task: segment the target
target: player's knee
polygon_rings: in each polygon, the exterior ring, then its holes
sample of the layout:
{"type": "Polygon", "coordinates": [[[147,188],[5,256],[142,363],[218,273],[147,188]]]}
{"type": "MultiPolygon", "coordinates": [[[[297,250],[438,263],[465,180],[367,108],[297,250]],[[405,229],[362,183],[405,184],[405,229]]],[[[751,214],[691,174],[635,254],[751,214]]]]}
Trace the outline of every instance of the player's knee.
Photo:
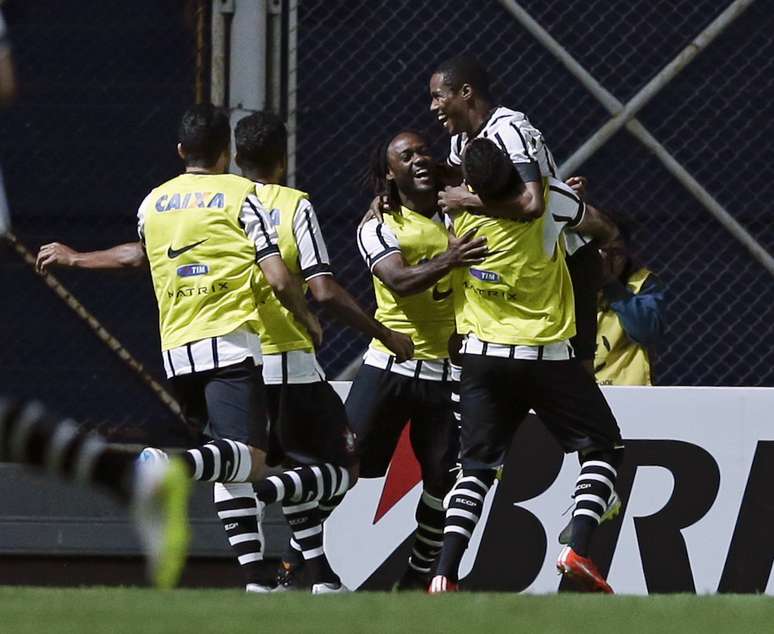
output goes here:
{"type": "Polygon", "coordinates": [[[348,467],[347,471],[349,475],[349,490],[357,483],[360,473],[360,466],[358,461],[356,463],[348,467]]]}
{"type": "Polygon", "coordinates": [[[610,465],[615,469],[618,470],[623,461],[624,453],[624,448],[622,445],[604,449],[596,449],[585,452],[580,456],[582,464],[591,460],[604,462],[610,465]]]}
{"type": "Polygon", "coordinates": [[[469,469],[463,468],[462,473],[462,477],[457,481],[460,482],[466,478],[474,478],[483,484],[487,489],[491,488],[497,473],[497,469],[469,469]]]}
{"type": "Polygon", "coordinates": [[[266,468],[266,452],[256,447],[250,446],[250,454],[252,463],[250,471],[249,480],[255,482],[263,478],[266,468]]]}

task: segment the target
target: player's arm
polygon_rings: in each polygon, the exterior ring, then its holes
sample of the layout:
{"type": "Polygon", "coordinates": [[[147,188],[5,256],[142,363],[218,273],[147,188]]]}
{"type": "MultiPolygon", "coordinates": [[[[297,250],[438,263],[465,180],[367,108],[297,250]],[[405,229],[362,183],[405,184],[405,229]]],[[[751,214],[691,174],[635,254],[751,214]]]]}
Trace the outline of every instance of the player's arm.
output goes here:
{"type": "Polygon", "coordinates": [[[414,346],[410,337],[386,327],[364,311],[350,293],[343,288],[332,275],[315,277],[308,282],[310,290],[314,298],[318,302],[339,321],[369,336],[378,340],[393,353],[399,363],[408,360],[413,356],[414,346]]]}
{"type": "MultiPolygon", "coordinates": [[[[492,142],[496,141],[515,167],[524,185],[505,197],[495,199],[482,197],[469,191],[465,186],[447,186],[439,195],[439,204],[444,212],[452,214],[456,211],[463,210],[492,217],[516,220],[529,220],[538,218],[544,213],[544,204],[542,178],[536,157],[543,147],[543,139],[539,132],[530,126],[521,128],[521,119],[504,120],[498,128],[492,142]]],[[[452,139],[448,162],[450,166],[459,169],[463,159],[463,152],[459,136],[452,139]]]]}
{"type": "Polygon", "coordinates": [[[287,268],[282,259],[277,243],[277,233],[266,210],[254,194],[247,196],[240,212],[240,222],[249,238],[254,242],[256,250],[256,262],[280,302],[309,333],[318,348],[322,341],[322,329],[319,322],[309,308],[300,285],[287,268]]]}
{"type": "Polygon", "coordinates": [[[619,237],[620,233],[618,228],[612,220],[603,212],[597,208],[587,203],[583,204],[582,214],[579,220],[573,223],[568,223],[567,229],[590,237],[596,240],[598,244],[602,247],[614,241],[619,237]]]}
{"type": "Polygon", "coordinates": [[[496,199],[492,198],[483,199],[478,195],[471,192],[464,186],[447,187],[439,193],[438,200],[441,210],[451,215],[461,210],[466,210],[472,213],[513,220],[529,220],[538,218],[544,213],[543,185],[541,181],[525,182],[522,188],[506,197],[496,199]]]}
{"type": "Polygon", "coordinates": [[[143,267],[147,265],[147,258],[141,242],[124,243],[108,249],[89,252],[79,252],[62,243],[55,242],[42,245],[38,253],[36,263],[38,271],[43,272],[49,267],[55,266],[90,269],[114,269],[143,267]]]}
{"type": "Polygon", "coordinates": [[[482,237],[475,237],[475,230],[471,230],[460,238],[450,235],[447,250],[425,262],[415,265],[409,265],[402,255],[397,239],[387,226],[373,220],[359,228],[359,245],[363,256],[372,272],[394,293],[399,296],[408,296],[427,290],[455,268],[481,263],[487,255],[486,239],[482,237]]]}
{"type": "Polygon", "coordinates": [[[322,342],[322,329],[319,322],[309,308],[300,285],[296,279],[292,276],[281,258],[278,249],[273,253],[262,256],[258,261],[258,265],[280,302],[309,333],[316,347],[320,346],[322,342]]]}
{"type": "Polygon", "coordinates": [[[396,357],[399,363],[409,359],[413,354],[413,343],[410,337],[386,327],[365,312],[351,295],[338,282],[333,275],[327,248],[317,216],[311,202],[305,199],[300,202],[294,216],[293,233],[298,249],[301,272],[304,277],[315,300],[338,321],[382,342],[396,357]]]}

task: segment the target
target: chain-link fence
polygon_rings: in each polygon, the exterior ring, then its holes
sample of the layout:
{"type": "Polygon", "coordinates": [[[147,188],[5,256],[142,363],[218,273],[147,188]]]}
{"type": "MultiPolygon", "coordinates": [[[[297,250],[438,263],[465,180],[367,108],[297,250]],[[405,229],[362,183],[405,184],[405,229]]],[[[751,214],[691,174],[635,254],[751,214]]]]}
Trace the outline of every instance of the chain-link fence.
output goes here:
{"type": "MultiPolygon", "coordinates": [[[[135,210],[148,188],[179,172],[174,138],[179,115],[194,99],[206,96],[207,1],[123,3],[12,0],[5,4],[22,90],[18,104],[0,115],[0,156],[12,205],[15,232],[32,249],[54,239],[88,251],[135,239],[135,210]]],[[[449,142],[429,112],[427,81],[437,62],[464,51],[476,54],[490,69],[499,102],[525,112],[544,133],[560,164],[611,118],[602,104],[497,1],[370,0],[305,0],[298,4],[296,42],[297,76],[297,185],[310,192],[319,211],[339,279],[367,305],[373,302],[370,279],[355,246],[355,228],[371,197],[358,181],[371,147],[402,127],[426,131],[441,159],[449,142]]],[[[633,216],[639,257],[659,274],[669,291],[668,342],[658,357],[657,370],[662,384],[713,385],[774,385],[774,290],[770,276],[636,137],[622,129],[577,170],[590,178],[592,199],[602,207],[633,216]]],[[[774,69],[774,16],[769,2],[758,0],[636,115],[645,127],[769,251],[774,250],[771,148],[774,69]]],[[[58,410],[92,423],[107,421],[120,428],[122,438],[133,438],[129,423],[152,426],[156,440],[174,442],[175,418],[118,358],[8,248],[0,248],[1,317],[3,329],[0,375],[3,392],[40,397],[58,410]]],[[[729,0],[575,2],[524,0],[518,3],[619,101],[626,103],[728,5],[729,0]]],[[[65,284],[146,367],[159,377],[157,316],[147,271],[96,274],[71,270],[57,272],[65,284]]],[[[321,360],[333,376],[360,354],[368,341],[330,322],[321,360]]]]}
{"type": "MultiPolygon", "coordinates": [[[[403,127],[428,131],[440,158],[446,151],[447,139],[430,114],[427,81],[438,62],[461,52],[473,53],[489,68],[500,103],[525,112],[542,131],[560,164],[611,117],[597,99],[496,1],[420,2],[413,0],[366,2],[303,0],[298,12],[298,184],[312,193],[321,216],[340,279],[365,302],[373,302],[368,275],[355,247],[354,230],[371,197],[357,182],[371,146],[403,127]]],[[[635,220],[634,239],[639,258],[660,275],[668,291],[668,341],[656,362],[660,383],[692,385],[774,385],[774,285],[770,276],[631,133],[620,131],[577,170],[590,179],[590,198],[604,208],[625,213],[635,220]]],[[[636,115],[655,138],[770,252],[774,247],[774,211],[768,199],[772,192],[771,139],[774,123],[766,111],[774,96],[774,46],[770,37],[774,24],[770,2],[756,2],[636,115]]],[[[618,100],[626,103],[729,5],[729,0],[574,2],[528,0],[518,3],[618,100]]],[[[368,343],[350,331],[330,328],[323,358],[333,372],[348,364],[368,343]]]]}
{"type": "MultiPolygon", "coordinates": [[[[4,4],[21,92],[14,106],[0,113],[0,159],[11,205],[14,233],[35,252],[41,243],[56,240],[87,251],[136,240],[136,210],[150,187],[180,172],[176,149],[176,128],[181,113],[202,89],[204,55],[198,53],[205,44],[207,18],[199,13],[207,2],[118,3],[95,0],[75,3],[10,1],[4,4]]],[[[152,424],[157,442],[174,442],[178,428],[172,415],[147,388],[34,273],[12,250],[1,244],[0,249],[2,339],[1,392],[42,399],[54,409],[117,433],[113,436],[128,440],[145,434],[134,427],[139,423],[152,424]]],[[[148,271],[107,274],[58,269],[55,274],[151,372],[160,376],[157,315],[148,271]]]]}

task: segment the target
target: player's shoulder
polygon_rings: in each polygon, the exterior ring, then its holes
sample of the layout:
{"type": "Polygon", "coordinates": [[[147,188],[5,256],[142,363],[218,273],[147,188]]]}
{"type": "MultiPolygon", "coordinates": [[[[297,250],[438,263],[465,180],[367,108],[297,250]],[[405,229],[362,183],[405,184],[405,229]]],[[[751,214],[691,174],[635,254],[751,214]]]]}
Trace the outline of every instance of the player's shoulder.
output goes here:
{"type": "Polygon", "coordinates": [[[283,185],[277,184],[267,184],[263,186],[266,190],[273,191],[277,192],[279,194],[283,194],[300,198],[309,198],[309,194],[302,190],[297,189],[283,185]]]}
{"type": "Polygon", "coordinates": [[[383,230],[383,223],[379,221],[376,217],[372,217],[358,227],[358,234],[362,236],[372,235],[376,235],[377,230],[383,230]]]}
{"type": "Polygon", "coordinates": [[[526,114],[503,106],[498,106],[491,114],[484,128],[486,130],[493,132],[511,126],[515,126],[520,128],[527,127],[532,127],[526,114]]]}

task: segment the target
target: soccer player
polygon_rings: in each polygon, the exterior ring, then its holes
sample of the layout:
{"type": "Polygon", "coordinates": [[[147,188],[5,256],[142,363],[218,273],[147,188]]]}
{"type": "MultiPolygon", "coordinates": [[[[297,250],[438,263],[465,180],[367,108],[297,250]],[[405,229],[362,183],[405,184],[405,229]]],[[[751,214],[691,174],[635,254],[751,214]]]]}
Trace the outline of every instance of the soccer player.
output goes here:
{"type": "Polygon", "coordinates": [[[188,496],[190,483],[181,460],[176,459],[153,465],[137,461],[137,453],[110,448],[97,434],[81,432],[73,420],[55,418],[37,402],[23,403],[0,399],[0,462],[19,463],[80,484],[97,487],[110,494],[120,503],[130,507],[147,559],[149,577],[158,588],[170,588],[176,585],[184,564],[190,537],[187,515],[188,496]]]}
{"type": "MultiPolygon", "coordinates": [[[[317,362],[310,333],[281,305],[264,280],[256,283],[264,377],[272,433],[270,437],[270,463],[308,464],[326,460],[345,465],[352,462],[352,439],[342,403],[326,380],[323,370],[317,362]]],[[[278,117],[262,111],[239,120],[235,130],[236,160],[244,176],[256,182],[256,195],[275,224],[282,258],[293,276],[307,282],[314,298],[338,319],[379,340],[403,361],[411,356],[414,348],[409,337],[384,327],[364,312],[333,276],[326,247],[314,209],[305,193],[279,185],[283,181],[286,162],[286,129],[278,117]]],[[[254,496],[250,484],[232,484],[216,486],[216,505],[252,590],[267,589],[267,584],[257,578],[261,553],[254,496]]],[[[326,578],[326,590],[340,589],[338,581],[331,578],[323,551],[320,523],[335,507],[335,503],[303,502],[282,507],[290,523],[307,535],[283,558],[288,567],[279,574],[281,589],[292,586],[288,572],[299,565],[302,557],[315,559],[307,578],[326,578]]],[[[124,266],[143,266],[147,260],[139,243],[120,245],[104,251],[78,253],[64,245],[53,243],[42,247],[38,257],[39,269],[56,264],[89,268],[116,268],[124,266]]]]}
{"type": "MultiPolygon", "coordinates": [[[[283,123],[275,114],[260,112],[241,119],[235,128],[236,160],[244,176],[256,182],[257,196],[268,210],[277,229],[282,257],[291,271],[308,285],[313,297],[340,321],[376,339],[403,362],[414,354],[411,337],[386,327],[364,312],[353,298],[335,279],[314,208],[305,193],[279,185],[285,177],[287,132],[283,123]]],[[[261,343],[265,354],[263,373],[267,391],[271,429],[279,432],[273,439],[281,458],[291,465],[315,463],[321,460],[350,465],[354,459],[352,439],[343,404],[328,382],[315,356],[310,334],[290,320],[288,314],[265,286],[259,309],[262,318],[261,343]]],[[[324,558],[321,524],[340,500],[335,499],[317,505],[309,503],[284,505],[283,510],[290,524],[306,537],[293,540],[278,574],[278,591],[294,587],[296,572],[302,563],[324,558]]]]}
{"type": "Polygon", "coordinates": [[[449,495],[443,546],[430,592],[457,590],[459,564],[482,511],[484,498],[511,443],[516,427],[530,408],[534,410],[567,452],[578,451],[582,467],[576,484],[571,543],[562,550],[556,568],[588,591],[613,592],[588,555],[591,538],[612,494],[623,447],[617,423],[598,386],[573,355],[569,339],[576,333],[572,287],[559,241],[562,220],[581,231],[586,205],[551,177],[555,164],[542,136],[522,113],[493,105],[486,71],[471,57],[458,57],[441,64],[430,79],[431,110],[451,135],[450,167],[462,168],[467,183],[481,195],[472,193],[465,187],[448,187],[438,195],[440,207],[454,215],[454,228],[459,235],[474,229],[487,239],[489,254],[484,263],[454,276],[457,329],[464,335],[461,389],[462,426],[461,441],[462,475],[449,495]]]}
{"type": "Polygon", "coordinates": [[[360,447],[360,476],[368,478],[384,476],[403,428],[410,421],[410,440],[422,471],[423,491],[416,510],[417,526],[406,572],[397,585],[398,589],[427,589],[430,572],[440,549],[444,518],[443,499],[453,484],[458,448],[457,427],[452,410],[452,370],[449,358],[449,342],[455,331],[451,271],[481,262],[486,254],[486,242],[471,231],[459,238],[449,235],[437,203],[438,187],[427,142],[420,134],[403,131],[377,147],[370,164],[370,180],[376,194],[387,194],[395,211],[383,214],[383,223],[373,217],[359,226],[357,239],[361,254],[372,273],[377,304],[376,319],[412,337],[416,348],[413,361],[402,361],[376,340],[372,340],[345,404],[360,447]]]}

